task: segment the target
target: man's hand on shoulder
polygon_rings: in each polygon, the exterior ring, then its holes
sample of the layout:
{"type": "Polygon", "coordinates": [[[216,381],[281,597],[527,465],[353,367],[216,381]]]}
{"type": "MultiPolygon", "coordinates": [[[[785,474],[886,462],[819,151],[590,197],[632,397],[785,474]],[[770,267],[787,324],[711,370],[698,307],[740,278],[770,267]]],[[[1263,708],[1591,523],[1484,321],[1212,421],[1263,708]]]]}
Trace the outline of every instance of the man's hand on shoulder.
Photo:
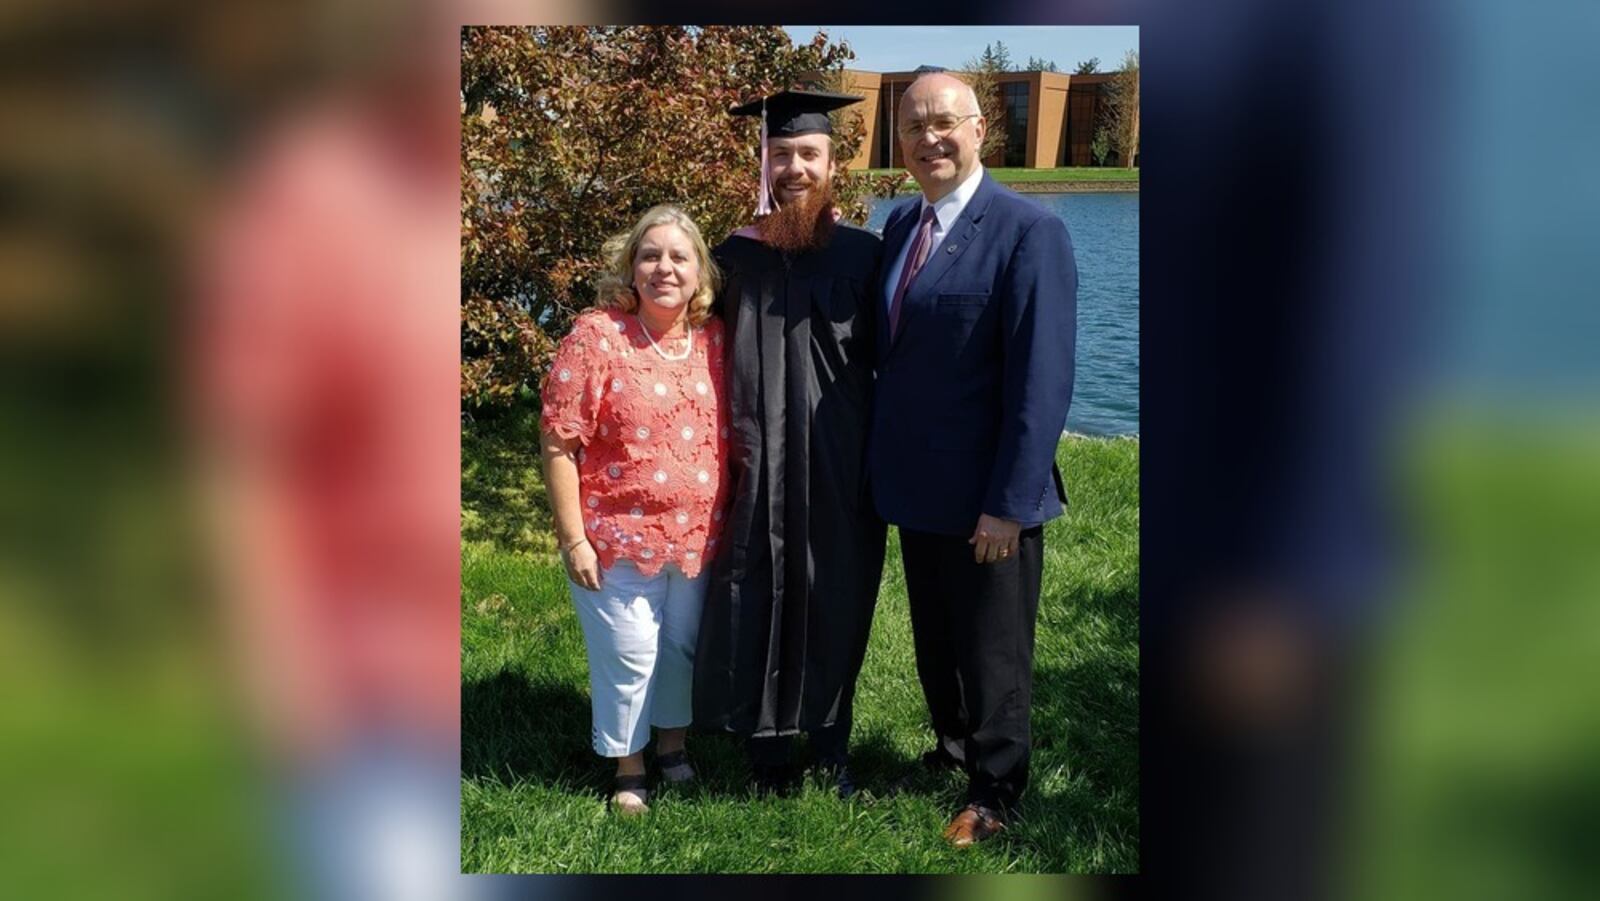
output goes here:
{"type": "Polygon", "coordinates": [[[1014,557],[1017,553],[1021,526],[1019,522],[982,514],[969,541],[974,547],[974,560],[979,563],[994,563],[1014,557]]]}

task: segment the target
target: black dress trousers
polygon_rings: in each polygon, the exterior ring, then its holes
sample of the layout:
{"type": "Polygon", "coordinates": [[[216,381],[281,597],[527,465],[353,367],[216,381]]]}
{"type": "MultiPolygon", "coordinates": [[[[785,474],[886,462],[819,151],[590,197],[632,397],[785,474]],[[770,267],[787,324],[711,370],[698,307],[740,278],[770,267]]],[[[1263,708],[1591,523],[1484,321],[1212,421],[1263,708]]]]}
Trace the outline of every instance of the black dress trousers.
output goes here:
{"type": "Polygon", "coordinates": [[[1014,807],[1027,784],[1030,749],[1030,716],[1033,652],[1042,573],[1042,526],[1022,529],[1016,556],[993,564],[976,564],[968,538],[900,529],[918,673],[939,744],[961,758],[969,778],[968,801],[1004,810],[1014,807]]]}

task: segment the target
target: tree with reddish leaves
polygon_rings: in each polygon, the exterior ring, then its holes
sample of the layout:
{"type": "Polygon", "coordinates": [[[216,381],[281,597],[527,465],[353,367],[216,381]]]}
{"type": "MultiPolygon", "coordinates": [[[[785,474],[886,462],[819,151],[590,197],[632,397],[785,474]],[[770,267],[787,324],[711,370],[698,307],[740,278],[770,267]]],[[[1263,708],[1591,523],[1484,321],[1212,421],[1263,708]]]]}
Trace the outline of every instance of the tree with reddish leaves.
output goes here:
{"type": "MultiPolygon", "coordinates": [[[[593,303],[604,239],[630,227],[644,211],[659,203],[676,203],[692,216],[712,245],[752,220],[758,189],[758,121],[728,115],[730,107],[784,88],[831,80],[853,54],[820,32],[807,44],[796,46],[781,27],[635,27],[468,27],[462,31],[462,398],[469,407],[505,403],[530,393],[575,313],[593,303]]],[[[865,222],[868,188],[889,189],[842,172],[865,136],[860,114],[846,109],[836,125],[837,192],[847,220],[865,222]]]]}

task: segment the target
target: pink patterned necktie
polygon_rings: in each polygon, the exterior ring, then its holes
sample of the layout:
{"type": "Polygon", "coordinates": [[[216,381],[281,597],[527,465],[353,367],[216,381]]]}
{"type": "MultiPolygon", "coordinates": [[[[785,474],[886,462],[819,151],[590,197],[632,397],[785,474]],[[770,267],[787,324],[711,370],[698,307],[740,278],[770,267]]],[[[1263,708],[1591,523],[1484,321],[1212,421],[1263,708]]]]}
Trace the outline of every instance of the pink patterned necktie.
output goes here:
{"type": "Polygon", "coordinates": [[[904,296],[909,286],[926,261],[931,249],[933,224],[935,219],[933,206],[925,206],[918,231],[908,254],[892,299],[888,315],[891,341],[896,336],[904,296]]]}

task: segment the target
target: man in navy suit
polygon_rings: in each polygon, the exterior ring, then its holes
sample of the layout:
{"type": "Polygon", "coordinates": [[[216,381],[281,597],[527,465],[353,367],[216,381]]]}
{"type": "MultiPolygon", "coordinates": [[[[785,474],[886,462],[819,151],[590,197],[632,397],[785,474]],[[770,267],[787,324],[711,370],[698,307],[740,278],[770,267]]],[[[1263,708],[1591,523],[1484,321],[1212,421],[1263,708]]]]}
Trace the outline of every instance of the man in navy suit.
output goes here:
{"type": "Polygon", "coordinates": [[[905,93],[896,126],[906,166],[922,188],[922,196],[897,208],[886,221],[876,389],[869,445],[869,479],[876,508],[900,529],[919,676],[939,744],[925,762],[964,767],[969,779],[967,803],[944,831],[951,844],[964,847],[997,833],[1023,792],[1028,774],[1033,643],[1042,572],[1042,523],[1060,514],[1066,497],[1054,461],[1072,390],[1076,315],[1076,267],[1067,228],[1059,217],[994,182],[977,160],[987,125],[971,88],[950,74],[921,76],[905,93]]]}

